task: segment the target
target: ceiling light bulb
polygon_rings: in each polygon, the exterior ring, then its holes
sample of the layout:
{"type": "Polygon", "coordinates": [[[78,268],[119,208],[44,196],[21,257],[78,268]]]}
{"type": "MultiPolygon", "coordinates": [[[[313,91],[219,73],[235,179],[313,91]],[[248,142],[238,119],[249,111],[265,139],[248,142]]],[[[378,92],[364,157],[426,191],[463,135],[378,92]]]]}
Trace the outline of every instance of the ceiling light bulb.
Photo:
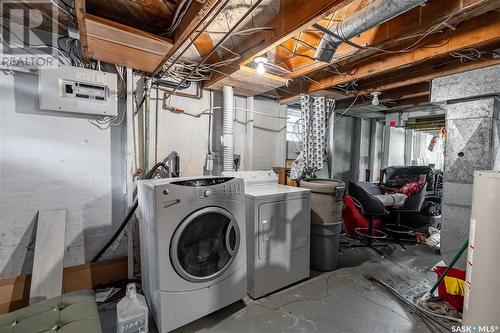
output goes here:
{"type": "Polygon", "coordinates": [[[371,94],[373,97],[372,101],[372,105],[377,106],[378,106],[380,101],[379,102],[379,98],[378,96],[382,93],[380,92],[372,92],[371,94]]]}
{"type": "Polygon", "coordinates": [[[266,71],[266,69],[263,62],[257,64],[256,71],[258,75],[263,75],[266,71]]]}

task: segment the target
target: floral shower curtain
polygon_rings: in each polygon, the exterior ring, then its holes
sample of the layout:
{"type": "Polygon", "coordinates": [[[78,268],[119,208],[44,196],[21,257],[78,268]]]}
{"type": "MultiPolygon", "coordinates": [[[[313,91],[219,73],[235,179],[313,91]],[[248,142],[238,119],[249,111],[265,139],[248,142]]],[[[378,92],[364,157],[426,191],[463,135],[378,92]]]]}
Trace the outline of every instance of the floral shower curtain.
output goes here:
{"type": "Polygon", "coordinates": [[[301,122],[302,150],[292,165],[291,170],[291,179],[300,179],[308,177],[314,177],[316,173],[323,168],[323,163],[326,156],[326,134],[328,117],[333,110],[334,101],[323,97],[316,97],[308,95],[300,95],[301,109],[301,122]]]}

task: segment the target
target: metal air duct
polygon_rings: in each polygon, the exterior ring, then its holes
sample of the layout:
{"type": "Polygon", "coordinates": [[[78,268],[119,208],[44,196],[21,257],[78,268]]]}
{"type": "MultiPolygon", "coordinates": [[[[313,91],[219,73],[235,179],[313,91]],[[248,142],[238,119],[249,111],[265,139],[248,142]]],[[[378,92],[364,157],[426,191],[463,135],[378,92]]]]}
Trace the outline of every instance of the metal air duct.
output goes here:
{"type": "Polygon", "coordinates": [[[223,171],[233,171],[234,161],[234,96],[233,87],[229,86],[224,86],[223,89],[223,171]]]}
{"type": "Polygon", "coordinates": [[[325,33],[321,39],[315,54],[316,59],[329,63],[333,60],[336,50],[340,44],[358,35],[367,30],[383,23],[421,4],[426,0],[375,0],[365,7],[355,13],[345,20],[339,23],[330,30],[333,34],[325,33]]]}

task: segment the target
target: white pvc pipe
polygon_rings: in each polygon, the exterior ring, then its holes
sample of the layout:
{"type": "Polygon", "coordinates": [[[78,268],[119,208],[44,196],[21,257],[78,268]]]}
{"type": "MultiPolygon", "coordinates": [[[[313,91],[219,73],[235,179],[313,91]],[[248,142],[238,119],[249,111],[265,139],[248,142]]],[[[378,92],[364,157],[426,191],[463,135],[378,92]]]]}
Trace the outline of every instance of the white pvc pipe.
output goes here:
{"type": "Polygon", "coordinates": [[[222,92],[223,90],[223,171],[233,171],[234,159],[234,95],[233,88],[229,86],[224,86],[222,92]]]}
{"type": "Polygon", "coordinates": [[[253,121],[254,101],[254,97],[246,97],[246,109],[251,111],[246,113],[246,125],[245,148],[245,155],[244,157],[245,171],[253,170],[253,121]]]}

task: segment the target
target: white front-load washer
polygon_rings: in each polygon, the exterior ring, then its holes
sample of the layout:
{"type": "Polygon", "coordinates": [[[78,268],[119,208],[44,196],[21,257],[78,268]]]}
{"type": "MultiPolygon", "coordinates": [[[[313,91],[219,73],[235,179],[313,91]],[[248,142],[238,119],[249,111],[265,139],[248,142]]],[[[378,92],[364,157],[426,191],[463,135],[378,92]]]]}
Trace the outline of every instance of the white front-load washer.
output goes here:
{"type": "Polygon", "coordinates": [[[245,171],[243,172],[224,172],[224,176],[231,176],[244,179],[246,202],[247,238],[247,262],[248,294],[253,298],[258,298],[276,291],[310,276],[310,190],[302,188],[287,186],[278,184],[276,174],[272,171],[245,171]]]}
{"type": "Polygon", "coordinates": [[[147,301],[160,332],[164,333],[173,330],[243,298],[247,292],[246,258],[245,201],[243,180],[229,177],[200,177],[198,178],[176,178],[140,181],[138,189],[142,285],[147,301]]]}

